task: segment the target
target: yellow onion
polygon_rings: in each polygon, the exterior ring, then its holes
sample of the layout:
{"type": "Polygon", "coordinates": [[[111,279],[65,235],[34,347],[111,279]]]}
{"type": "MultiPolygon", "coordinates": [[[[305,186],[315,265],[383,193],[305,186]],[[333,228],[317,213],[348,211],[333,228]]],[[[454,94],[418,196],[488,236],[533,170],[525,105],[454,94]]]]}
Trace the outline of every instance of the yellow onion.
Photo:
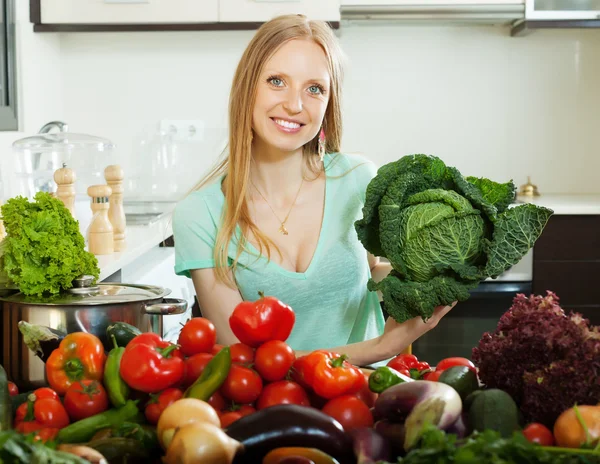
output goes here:
{"type": "Polygon", "coordinates": [[[219,427],[210,423],[204,422],[194,422],[186,425],[178,429],[168,447],[166,455],[163,461],[167,464],[231,464],[237,452],[243,446],[239,442],[231,438],[219,427]]]}

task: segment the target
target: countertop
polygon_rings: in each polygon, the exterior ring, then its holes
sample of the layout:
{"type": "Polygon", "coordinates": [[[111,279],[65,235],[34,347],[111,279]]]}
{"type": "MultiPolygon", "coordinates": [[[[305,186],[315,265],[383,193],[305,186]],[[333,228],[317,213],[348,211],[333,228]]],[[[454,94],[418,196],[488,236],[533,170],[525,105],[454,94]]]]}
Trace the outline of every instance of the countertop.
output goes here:
{"type": "Polygon", "coordinates": [[[537,197],[517,197],[518,202],[524,202],[546,207],[552,209],[556,215],[600,215],[600,193],[598,194],[543,194],[537,197]]]}

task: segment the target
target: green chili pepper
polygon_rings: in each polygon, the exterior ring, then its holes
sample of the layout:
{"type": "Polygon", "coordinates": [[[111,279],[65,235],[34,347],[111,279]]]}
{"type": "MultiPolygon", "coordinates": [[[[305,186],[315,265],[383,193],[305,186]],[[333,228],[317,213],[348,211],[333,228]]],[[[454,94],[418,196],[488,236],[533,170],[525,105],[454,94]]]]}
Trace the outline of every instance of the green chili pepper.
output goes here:
{"type": "Polygon", "coordinates": [[[184,395],[187,398],[194,398],[206,401],[218,390],[227,378],[231,365],[230,347],[224,347],[211,359],[202,372],[200,376],[186,391],[184,395]]]}
{"type": "Polygon", "coordinates": [[[394,369],[387,366],[383,366],[378,368],[369,375],[369,389],[373,392],[380,393],[394,385],[404,382],[399,372],[394,369]]]}
{"type": "Polygon", "coordinates": [[[118,346],[115,336],[111,335],[115,347],[109,352],[105,366],[104,377],[104,383],[111,403],[118,408],[124,406],[128,398],[130,391],[130,387],[122,380],[120,373],[120,364],[125,348],[118,346]]]}

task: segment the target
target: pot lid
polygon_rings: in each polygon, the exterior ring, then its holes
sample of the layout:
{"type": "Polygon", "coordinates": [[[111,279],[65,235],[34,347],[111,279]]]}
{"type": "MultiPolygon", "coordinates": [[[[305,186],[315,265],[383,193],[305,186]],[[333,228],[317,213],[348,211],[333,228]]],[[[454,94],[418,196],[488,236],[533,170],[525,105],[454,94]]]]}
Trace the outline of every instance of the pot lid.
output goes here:
{"type": "Polygon", "coordinates": [[[74,286],[67,291],[54,296],[46,297],[28,296],[20,292],[6,297],[0,297],[1,301],[26,304],[65,306],[81,306],[118,304],[134,302],[142,302],[162,298],[170,294],[170,290],[162,287],[146,285],[139,285],[115,283],[102,283],[92,286],[93,276],[83,276],[73,282],[74,286]]]}

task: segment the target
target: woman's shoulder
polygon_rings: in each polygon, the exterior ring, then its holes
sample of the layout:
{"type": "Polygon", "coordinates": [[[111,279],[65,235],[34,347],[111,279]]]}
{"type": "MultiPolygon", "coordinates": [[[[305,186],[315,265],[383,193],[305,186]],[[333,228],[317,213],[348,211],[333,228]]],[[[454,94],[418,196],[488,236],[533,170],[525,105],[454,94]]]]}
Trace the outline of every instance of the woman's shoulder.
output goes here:
{"type": "Polygon", "coordinates": [[[221,184],[219,180],[215,182],[207,185],[198,190],[192,191],[179,201],[175,207],[173,214],[173,223],[182,222],[199,221],[201,222],[206,219],[210,219],[214,215],[220,215],[223,207],[224,199],[221,189],[221,184]]]}
{"type": "Polygon", "coordinates": [[[350,170],[357,170],[376,173],[377,169],[377,165],[371,160],[362,154],[350,153],[334,153],[329,155],[329,159],[326,163],[325,170],[337,173],[342,174],[350,170]]]}

